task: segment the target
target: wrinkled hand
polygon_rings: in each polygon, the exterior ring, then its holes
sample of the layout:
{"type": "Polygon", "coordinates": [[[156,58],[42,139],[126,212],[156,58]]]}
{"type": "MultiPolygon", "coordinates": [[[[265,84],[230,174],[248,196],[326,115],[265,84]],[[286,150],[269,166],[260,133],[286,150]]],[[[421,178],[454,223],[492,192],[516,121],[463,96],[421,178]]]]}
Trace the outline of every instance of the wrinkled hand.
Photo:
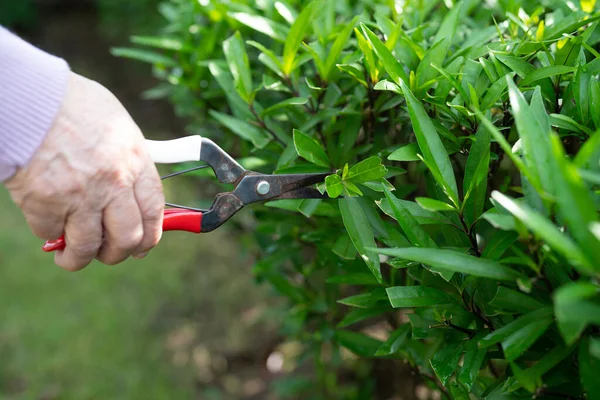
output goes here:
{"type": "Polygon", "coordinates": [[[13,200],[21,209],[33,233],[44,240],[54,240],[65,234],[66,249],[55,254],[55,264],[72,271],[82,269],[95,259],[110,265],[118,264],[130,256],[143,257],[161,238],[164,198],[161,182],[156,168],[147,151],[143,135],[119,101],[104,86],[72,73],[62,108],[47,136],[30,163],[6,183],[13,200]]]}

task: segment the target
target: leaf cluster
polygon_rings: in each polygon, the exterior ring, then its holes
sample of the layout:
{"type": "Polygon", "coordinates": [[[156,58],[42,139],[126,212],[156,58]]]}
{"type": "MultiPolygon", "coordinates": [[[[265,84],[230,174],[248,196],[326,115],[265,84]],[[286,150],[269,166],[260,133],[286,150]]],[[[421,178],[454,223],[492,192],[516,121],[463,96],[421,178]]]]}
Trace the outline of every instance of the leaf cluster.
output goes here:
{"type": "Polygon", "coordinates": [[[257,227],[243,231],[258,259],[254,269],[258,280],[269,283],[274,291],[288,300],[281,329],[288,340],[303,344],[296,364],[314,364],[316,385],[295,385],[293,392],[329,399],[359,399],[380,397],[373,371],[363,368],[376,358],[407,363],[432,389],[451,399],[600,398],[600,384],[594,372],[600,361],[600,195],[600,36],[595,1],[436,1],[341,0],[337,1],[213,1],[173,0],[160,6],[167,25],[160,36],[132,38],[142,48],[113,50],[117,54],[152,63],[161,84],[145,94],[149,97],[168,96],[180,113],[193,119],[189,129],[212,138],[253,166],[278,173],[326,172],[330,174],[319,189],[331,197],[326,200],[281,200],[252,208],[257,227]],[[343,380],[341,370],[352,368],[357,379],[343,380]],[[363,360],[362,368],[353,363],[348,351],[363,360]]]}

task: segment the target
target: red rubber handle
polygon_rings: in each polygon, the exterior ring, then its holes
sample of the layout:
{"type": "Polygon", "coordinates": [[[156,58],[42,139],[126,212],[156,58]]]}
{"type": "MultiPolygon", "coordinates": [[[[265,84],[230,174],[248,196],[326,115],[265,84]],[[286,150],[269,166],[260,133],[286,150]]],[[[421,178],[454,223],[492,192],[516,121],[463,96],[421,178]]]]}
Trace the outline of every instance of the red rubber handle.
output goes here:
{"type": "MultiPolygon", "coordinates": [[[[185,231],[195,233],[200,233],[201,231],[202,212],[184,209],[177,209],[173,208],[164,210],[163,227],[163,231],[185,231]]],[[[47,241],[42,247],[43,252],[50,252],[64,250],[66,245],[63,235],[59,239],[47,241]]]]}

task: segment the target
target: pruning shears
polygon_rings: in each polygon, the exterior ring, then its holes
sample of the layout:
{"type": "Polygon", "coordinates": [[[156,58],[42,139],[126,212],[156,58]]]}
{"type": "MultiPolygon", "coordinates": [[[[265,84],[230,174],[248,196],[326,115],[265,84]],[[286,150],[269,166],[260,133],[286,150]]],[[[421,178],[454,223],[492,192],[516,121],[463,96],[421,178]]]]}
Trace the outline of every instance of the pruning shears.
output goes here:
{"type": "MultiPolygon", "coordinates": [[[[166,175],[160,178],[164,179],[202,168],[211,168],[220,183],[234,184],[234,191],[217,194],[211,207],[207,210],[166,203],[169,208],[164,209],[163,231],[185,231],[195,233],[203,233],[213,231],[222,225],[246,205],[262,201],[284,199],[322,199],[328,197],[315,188],[310,186],[323,182],[328,173],[292,174],[263,174],[245,169],[228,154],[211,140],[198,135],[194,135],[172,140],[160,141],[146,140],[150,155],[156,164],[168,164],[205,161],[203,165],[166,175]]],[[[47,241],[42,248],[46,253],[64,249],[66,245],[64,235],[58,239],[47,241]]]]}

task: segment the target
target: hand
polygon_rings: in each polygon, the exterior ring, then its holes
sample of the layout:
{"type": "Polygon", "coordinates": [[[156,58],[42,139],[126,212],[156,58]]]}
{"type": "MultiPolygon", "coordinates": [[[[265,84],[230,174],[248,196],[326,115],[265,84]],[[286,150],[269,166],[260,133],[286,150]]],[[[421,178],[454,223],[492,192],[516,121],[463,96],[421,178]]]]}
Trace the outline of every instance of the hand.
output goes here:
{"type": "Polygon", "coordinates": [[[14,201],[21,209],[33,233],[44,240],[54,240],[65,234],[66,249],[55,254],[55,263],[68,270],[75,271],[84,268],[95,258],[106,264],[112,265],[122,262],[130,256],[143,257],[161,238],[164,198],[161,182],[155,166],[148,153],[143,135],[128,113],[112,93],[99,84],[72,73],[62,107],[43,143],[34,155],[30,163],[5,183],[14,201]]]}

